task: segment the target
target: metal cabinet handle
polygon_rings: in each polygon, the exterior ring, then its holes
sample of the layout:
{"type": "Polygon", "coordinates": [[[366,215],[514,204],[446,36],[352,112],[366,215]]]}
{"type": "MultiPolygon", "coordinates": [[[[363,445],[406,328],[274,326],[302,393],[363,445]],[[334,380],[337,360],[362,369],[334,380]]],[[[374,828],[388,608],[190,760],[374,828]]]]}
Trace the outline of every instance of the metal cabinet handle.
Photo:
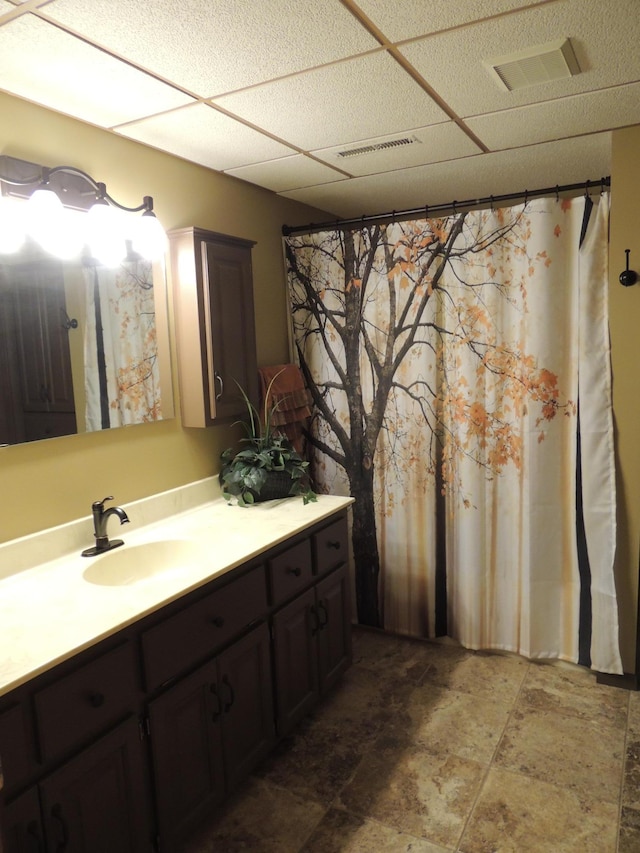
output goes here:
{"type": "Polygon", "coordinates": [[[319,601],[317,606],[318,610],[318,630],[323,630],[327,625],[329,621],[329,617],[328,612],[326,605],[323,601],[319,601]],[[323,614],[323,619],[320,618],[321,614],[323,614]]]}
{"type": "Polygon", "coordinates": [[[231,684],[226,675],[222,679],[222,684],[227,688],[228,694],[228,698],[223,708],[224,713],[228,713],[234,703],[235,699],[235,694],[231,684]]]}
{"type": "Polygon", "coordinates": [[[55,853],[62,853],[67,847],[69,836],[68,827],[62,813],[62,806],[58,803],[53,806],[51,810],[51,817],[57,822],[59,830],[59,840],[56,842],[55,853]]]}
{"type": "Polygon", "coordinates": [[[94,708],[100,708],[104,704],[105,700],[105,696],[101,692],[95,691],[90,694],[89,699],[90,704],[94,708]]]}
{"type": "Polygon", "coordinates": [[[289,567],[286,569],[286,573],[294,575],[296,577],[300,577],[302,572],[301,568],[299,567],[291,568],[293,567],[289,567]]]}
{"type": "Polygon", "coordinates": [[[222,378],[220,374],[216,372],[214,375],[217,382],[219,382],[220,387],[220,391],[216,395],[215,399],[220,400],[224,393],[224,383],[222,378]]]}
{"type": "Polygon", "coordinates": [[[341,542],[339,541],[327,541],[326,546],[327,544],[327,548],[329,548],[339,550],[341,547],[341,542]]]}

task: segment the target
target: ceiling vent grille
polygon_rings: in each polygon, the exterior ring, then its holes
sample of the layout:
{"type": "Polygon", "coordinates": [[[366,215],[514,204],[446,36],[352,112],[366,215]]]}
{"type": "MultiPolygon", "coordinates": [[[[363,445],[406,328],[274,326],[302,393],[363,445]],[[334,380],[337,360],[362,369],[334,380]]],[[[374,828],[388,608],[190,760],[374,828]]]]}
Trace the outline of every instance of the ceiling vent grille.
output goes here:
{"type": "Polygon", "coordinates": [[[487,61],[486,64],[501,87],[509,91],[519,90],[534,85],[570,77],[580,73],[580,69],[570,39],[562,39],[553,42],[487,61]]]}
{"type": "Polygon", "coordinates": [[[375,152],[392,148],[414,144],[419,141],[414,137],[402,137],[396,139],[375,143],[360,147],[342,150],[337,152],[337,156],[345,158],[359,156],[375,152]]]}

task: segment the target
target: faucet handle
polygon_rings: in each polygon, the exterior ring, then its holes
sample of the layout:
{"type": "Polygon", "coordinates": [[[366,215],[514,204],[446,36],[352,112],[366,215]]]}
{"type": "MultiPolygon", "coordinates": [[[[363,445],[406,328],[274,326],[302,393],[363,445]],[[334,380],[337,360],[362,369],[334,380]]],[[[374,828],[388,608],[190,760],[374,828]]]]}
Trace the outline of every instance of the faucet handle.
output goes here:
{"type": "Polygon", "coordinates": [[[113,500],[113,496],[107,496],[100,501],[96,501],[92,503],[92,510],[94,510],[103,509],[104,505],[105,502],[113,500]]]}

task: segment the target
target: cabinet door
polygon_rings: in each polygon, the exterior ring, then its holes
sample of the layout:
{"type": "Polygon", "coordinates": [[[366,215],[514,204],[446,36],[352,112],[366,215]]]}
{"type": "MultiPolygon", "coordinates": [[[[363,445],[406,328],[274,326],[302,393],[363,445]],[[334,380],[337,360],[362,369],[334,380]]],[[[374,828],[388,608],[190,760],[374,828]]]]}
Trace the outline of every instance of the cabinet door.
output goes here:
{"type": "Polygon", "coordinates": [[[39,784],[47,845],[47,850],[72,853],[140,853],[151,849],[152,833],[149,819],[147,782],[137,719],[131,718],[56,771],[39,784]]]}
{"type": "Polygon", "coordinates": [[[319,689],[317,659],[317,634],[319,625],[315,605],[315,591],[311,588],[273,616],[274,648],[276,676],[276,715],[278,732],[280,736],[289,732],[314,706],[319,696],[319,689]]]}
{"type": "Polygon", "coordinates": [[[349,666],[351,661],[351,634],[348,577],[345,566],[330,575],[318,584],[316,588],[318,620],[319,624],[318,637],[318,660],[321,694],[329,690],[349,666]]]}
{"type": "Polygon", "coordinates": [[[212,396],[210,401],[212,418],[221,419],[242,415],[247,411],[236,382],[242,386],[253,401],[257,402],[257,373],[255,351],[255,327],[250,250],[239,246],[207,241],[202,244],[204,276],[209,298],[207,324],[210,334],[212,396]]]}
{"type": "Polygon", "coordinates": [[[159,829],[163,852],[173,850],[208,811],[224,798],[224,785],[221,732],[222,701],[218,694],[215,662],[210,661],[149,704],[150,735],[154,772],[159,829]]]}
{"type": "Polygon", "coordinates": [[[37,790],[34,786],[5,807],[3,812],[4,848],[0,842],[0,852],[5,853],[44,853],[45,849],[40,816],[40,808],[37,790]]]}
{"type": "Polygon", "coordinates": [[[264,623],[225,651],[218,659],[218,691],[221,698],[223,715],[222,722],[225,771],[228,790],[235,788],[268,753],[273,745],[275,737],[269,631],[264,623]]]}

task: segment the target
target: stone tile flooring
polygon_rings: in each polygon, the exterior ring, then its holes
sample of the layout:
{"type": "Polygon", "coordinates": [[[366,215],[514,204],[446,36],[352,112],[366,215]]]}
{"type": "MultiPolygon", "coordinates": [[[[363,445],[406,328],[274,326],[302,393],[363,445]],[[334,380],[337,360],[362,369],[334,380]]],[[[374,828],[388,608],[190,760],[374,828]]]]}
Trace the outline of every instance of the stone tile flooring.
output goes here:
{"type": "Polygon", "coordinates": [[[593,674],[573,666],[531,663],[514,656],[469,652],[452,645],[402,639],[354,628],[354,663],[334,693],[280,746],[190,844],[187,853],[409,853],[503,853],[638,853],[640,849],[640,694],[597,684],[593,674]]]}

